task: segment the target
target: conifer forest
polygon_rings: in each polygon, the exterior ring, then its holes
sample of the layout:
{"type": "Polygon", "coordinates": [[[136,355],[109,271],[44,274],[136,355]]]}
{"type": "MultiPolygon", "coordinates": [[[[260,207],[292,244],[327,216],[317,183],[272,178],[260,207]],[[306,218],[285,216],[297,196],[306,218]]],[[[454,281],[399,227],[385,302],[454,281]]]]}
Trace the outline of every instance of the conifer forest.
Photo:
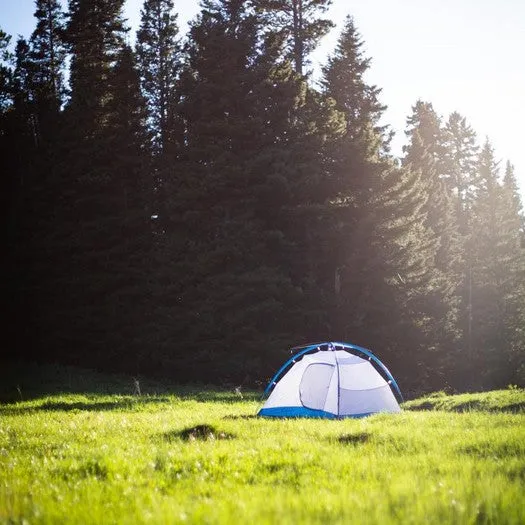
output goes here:
{"type": "Polygon", "coordinates": [[[176,0],[144,0],[138,32],[132,35],[123,16],[123,0],[69,0],[64,11],[60,0],[36,0],[34,31],[24,39],[0,32],[0,134],[3,346],[10,359],[26,362],[54,362],[147,376],[166,376],[177,382],[254,385],[264,383],[289,355],[288,347],[314,341],[347,341],[371,349],[386,363],[404,391],[477,390],[525,384],[525,225],[513,164],[497,157],[490,140],[479,136],[460,112],[443,117],[430,101],[416,100],[406,120],[405,145],[400,156],[391,152],[392,130],[384,121],[380,87],[366,82],[371,58],[366,55],[358,21],[348,16],[335,46],[315,79],[309,58],[323,36],[334,28],[326,13],[330,0],[204,0],[187,33],[179,30],[176,0]]]}

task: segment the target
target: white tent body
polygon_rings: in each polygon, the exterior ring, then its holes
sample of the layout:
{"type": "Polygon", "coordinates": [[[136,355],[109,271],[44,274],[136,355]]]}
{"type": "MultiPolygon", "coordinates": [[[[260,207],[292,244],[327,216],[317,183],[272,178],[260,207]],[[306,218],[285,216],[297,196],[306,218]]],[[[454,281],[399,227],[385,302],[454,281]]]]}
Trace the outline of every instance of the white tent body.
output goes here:
{"type": "Polygon", "coordinates": [[[278,380],[258,415],[269,417],[319,417],[330,418],[361,417],[380,412],[400,412],[400,408],[389,384],[375,368],[367,358],[363,358],[343,350],[328,351],[320,350],[312,354],[305,355],[298,361],[278,380]]]}

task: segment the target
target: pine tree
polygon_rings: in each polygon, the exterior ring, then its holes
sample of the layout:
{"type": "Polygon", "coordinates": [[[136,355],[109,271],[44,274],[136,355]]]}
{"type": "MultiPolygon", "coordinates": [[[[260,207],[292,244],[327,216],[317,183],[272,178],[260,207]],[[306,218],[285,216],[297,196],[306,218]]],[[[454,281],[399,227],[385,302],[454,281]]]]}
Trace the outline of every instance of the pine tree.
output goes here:
{"type": "Polygon", "coordinates": [[[0,29],[0,171],[3,175],[0,179],[0,214],[2,240],[8,239],[12,234],[13,228],[12,224],[13,218],[13,204],[18,186],[18,148],[16,135],[19,130],[14,115],[14,69],[14,57],[8,48],[12,37],[0,29]]]}
{"type": "Polygon", "coordinates": [[[12,37],[6,33],[0,28],[0,111],[4,112],[9,105],[11,100],[11,79],[12,71],[10,64],[12,56],[9,50],[9,44],[12,37]]]}
{"type": "Polygon", "coordinates": [[[66,64],[66,53],[64,39],[65,17],[58,0],[37,0],[34,15],[37,23],[29,41],[29,50],[27,60],[27,68],[29,72],[29,80],[26,88],[30,101],[30,115],[35,153],[30,170],[25,170],[28,177],[23,213],[26,241],[37,236],[38,227],[49,212],[54,193],[58,189],[51,184],[56,174],[61,140],[62,114],[61,108],[65,100],[66,89],[64,78],[64,72],[66,64]]]}
{"type": "Polygon", "coordinates": [[[347,138],[355,143],[366,139],[371,125],[374,134],[381,139],[381,147],[388,146],[391,136],[387,126],[380,126],[380,120],[387,107],[379,102],[379,98],[381,91],[377,86],[367,84],[364,77],[370,66],[371,59],[364,56],[362,39],[355,25],[353,17],[348,16],[337,44],[334,54],[329,57],[327,65],[323,69],[323,77],[322,82],[326,94],[337,101],[338,108],[345,112],[347,120],[347,138]]]}
{"type": "Polygon", "coordinates": [[[142,371],[146,356],[150,355],[152,332],[145,327],[144,319],[151,317],[150,285],[151,259],[151,231],[150,227],[151,183],[149,177],[150,155],[146,124],[147,114],[140,87],[140,80],[133,51],[129,46],[125,46],[118,55],[108,83],[108,89],[111,96],[107,105],[108,116],[104,136],[107,157],[104,164],[108,180],[103,184],[104,192],[103,224],[96,225],[104,234],[105,238],[91,255],[93,259],[93,275],[88,278],[96,281],[98,287],[105,292],[94,305],[93,317],[99,327],[114,327],[105,339],[105,343],[113,348],[116,360],[123,357],[131,358],[136,371],[142,371]],[[99,268],[100,262],[104,260],[104,268],[99,268]]]}
{"type": "Polygon", "coordinates": [[[437,342],[433,333],[436,313],[442,305],[431,303],[440,299],[436,292],[439,285],[434,266],[435,240],[425,225],[426,219],[424,208],[426,201],[425,189],[419,172],[371,162],[361,174],[375,178],[374,190],[356,206],[356,222],[348,227],[345,242],[349,247],[347,256],[341,269],[341,297],[340,306],[345,316],[345,336],[351,340],[356,340],[382,349],[395,369],[399,366],[399,376],[404,381],[407,388],[435,385],[438,380],[432,367],[437,342]]]}
{"type": "Polygon", "coordinates": [[[140,88],[140,78],[134,52],[129,46],[125,45],[119,54],[109,82],[109,90],[112,95],[108,104],[108,128],[113,134],[115,139],[122,135],[121,143],[127,145],[126,149],[138,153],[142,150],[147,150],[147,136],[146,132],[147,120],[146,104],[140,88]]]}
{"type": "Polygon", "coordinates": [[[141,228],[149,230],[146,218],[148,202],[149,184],[144,176],[148,165],[149,151],[147,145],[146,123],[147,117],[145,102],[140,91],[140,81],[133,52],[129,46],[125,46],[119,55],[109,83],[110,91],[112,95],[108,107],[108,123],[106,132],[108,149],[111,153],[108,160],[115,184],[114,191],[118,197],[113,207],[126,221],[133,225],[127,234],[131,235],[141,228]]]}
{"type": "MultiPolygon", "coordinates": [[[[260,348],[264,339],[266,348],[277,351],[300,335],[305,337],[305,325],[319,307],[312,278],[318,277],[315,246],[306,242],[319,205],[325,201],[322,179],[326,171],[320,160],[324,138],[333,133],[332,110],[310,91],[288,61],[280,62],[281,48],[274,35],[263,35],[260,18],[244,2],[223,0],[203,3],[203,9],[191,28],[186,66],[181,75],[181,113],[185,123],[185,147],[170,179],[172,200],[170,206],[171,218],[165,239],[166,251],[175,260],[171,270],[178,278],[161,277],[172,284],[170,296],[180,298],[171,308],[170,340],[175,336],[191,349],[195,361],[204,362],[222,351],[225,365],[238,359],[234,342],[242,339],[244,371],[254,374],[263,366],[260,348]]],[[[169,318],[166,312],[158,317],[169,318]]]]}
{"type": "Polygon", "coordinates": [[[429,338],[432,340],[429,346],[436,349],[432,365],[433,373],[446,373],[451,383],[451,374],[456,366],[461,330],[459,319],[460,296],[463,282],[463,240],[460,235],[453,198],[443,179],[443,138],[440,120],[430,103],[418,101],[407,121],[408,126],[406,132],[409,142],[404,148],[403,165],[420,172],[426,199],[424,210],[426,217],[425,225],[436,242],[433,260],[434,276],[432,288],[428,290],[426,310],[431,318],[429,338]]]}
{"type": "MultiPolygon", "coordinates": [[[[509,203],[509,213],[513,216],[523,218],[523,207],[515,174],[515,166],[508,160],[505,167],[505,172],[503,180],[503,188],[509,203]]],[[[520,226],[521,231],[524,226],[520,226]]]]}
{"type": "Polygon", "coordinates": [[[331,4],[331,0],[257,0],[253,3],[258,10],[266,15],[266,23],[269,29],[279,34],[285,43],[286,56],[292,60],[296,71],[299,75],[303,75],[308,56],[315,48],[319,41],[334,25],[330,20],[321,17],[328,9],[331,4]]]}
{"type": "Polygon", "coordinates": [[[503,223],[500,232],[502,239],[502,257],[503,263],[507,269],[506,280],[504,288],[505,314],[504,324],[505,328],[505,340],[509,366],[505,372],[509,374],[504,378],[514,384],[525,385],[525,255],[523,207],[514,172],[514,166],[508,161],[506,165],[502,188],[502,199],[503,223]]]}
{"type": "Polygon", "coordinates": [[[471,257],[469,271],[469,303],[471,319],[471,326],[468,337],[470,357],[477,365],[474,373],[483,374],[485,378],[493,372],[489,367],[494,364],[494,359],[488,361],[487,356],[495,356],[501,343],[499,330],[502,314],[502,298],[500,293],[501,275],[498,268],[499,260],[498,248],[500,220],[500,189],[498,183],[498,167],[491,144],[487,139],[480,153],[477,171],[478,182],[476,199],[471,209],[471,227],[468,244],[471,257]]]}
{"type": "Polygon", "coordinates": [[[64,81],[65,57],[66,53],[64,42],[65,17],[58,0],[36,0],[36,6],[35,17],[37,21],[37,25],[30,38],[31,58],[35,65],[35,72],[33,80],[33,86],[36,109],[41,119],[55,119],[64,101],[65,88],[64,81]]]}
{"type": "MultiPolygon", "coordinates": [[[[9,141],[7,137],[9,124],[8,112],[12,105],[12,61],[13,57],[9,50],[10,36],[0,29],[0,153],[2,173],[9,173],[9,157],[8,153],[10,149],[8,145],[9,141]]],[[[9,200],[4,204],[2,201],[2,212],[7,208],[9,200]]],[[[0,192],[4,197],[8,195],[10,191],[5,190],[0,192]]],[[[2,188],[6,181],[2,180],[2,188]]]]}
{"type": "Polygon", "coordinates": [[[35,13],[37,20],[37,26],[28,43],[23,38],[17,42],[16,65],[11,83],[11,94],[16,115],[15,120],[25,129],[20,129],[21,136],[31,136],[29,151],[28,144],[23,144],[24,156],[26,159],[31,149],[33,157],[22,171],[30,181],[31,190],[50,169],[51,145],[56,139],[59,117],[59,112],[64,92],[62,73],[65,63],[64,47],[61,41],[63,25],[63,15],[56,0],[38,0],[35,13]]]}
{"type": "Polygon", "coordinates": [[[272,233],[264,222],[266,211],[257,200],[256,187],[264,183],[265,174],[260,174],[257,165],[274,139],[268,120],[275,115],[257,114],[272,111],[272,102],[265,91],[273,89],[268,79],[269,70],[264,56],[258,56],[257,47],[259,36],[258,22],[242,1],[226,1],[203,2],[203,9],[191,28],[187,64],[181,76],[182,113],[186,130],[184,151],[168,182],[172,198],[170,226],[164,240],[166,252],[172,260],[171,269],[178,277],[175,281],[168,275],[161,275],[161,279],[172,283],[169,294],[180,299],[158,316],[173,319],[166,339],[177,337],[186,348],[191,348],[194,361],[203,363],[222,352],[226,368],[237,355],[234,341],[243,340],[245,370],[254,371],[260,358],[255,352],[263,330],[270,348],[281,337],[279,313],[283,313],[282,296],[291,286],[286,276],[280,273],[268,251],[270,241],[277,247],[281,241],[278,231],[272,233]]]}
{"type": "Polygon", "coordinates": [[[450,116],[444,128],[444,175],[448,188],[456,197],[456,204],[458,220],[461,231],[464,235],[469,228],[469,218],[476,185],[476,161],[479,148],[476,143],[476,135],[472,128],[468,125],[465,118],[455,111],[450,116]]]}
{"type": "Polygon", "coordinates": [[[11,92],[13,104],[10,119],[11,132],[16,139],[13,145],[15,149],[9,153],[16,159],[13,167],[15,176],[18,180],[17,185],[19,187],[18,194],[15,200],[19,200],[27,185],[27,181],[31,179],[34,171],[33,164],[35,157],[35,152],[38,146],[38,128],[34,109],[35,105],[34,99],[33,80],[35,71],[34,64],[31,59],[29,45],[25,39],[18,38],[15,50],[15,60],[12,78],[11,92]]]}
{"type": "Polygon", "coordinates": [[[12,330],[19,330],[18,336],[26,358],[34,357],[31,352],[39,353],[39,345],[35,345],[33,340],[38,338],[35,321],[35,311],[40,303],[35,292],[46,280],[42,254],[45,249],[50,249],[52,244],[45,245],[49,231],[45,227],[48,216],[53,213],[53,197],[58,189],[51,184],[57,162],[57,148],[60,123],[60,110],[64,95],[63,71],[65,64],[65,52],[62,40],[63,18],[59,3],[53,0],[37,0],[35,14],[37,25],[28,42],[22,39],[17,43],[16,63],[11,82],[12,107],[6,116],[6,132],[4,137],[10,161],[6,171],[10,180],[8,228],[10,247],[12,286],[16,289],[10,309],[13,314],[12,330]],[[24,319],[28,331],[20,330],[20,319],[24,319]]]}
{"type": "Polygon", "coordinates": [[[472,355],[481,383],[475,386],[486,388],[502,387],[515,378],[518,355],[523,356],[523,322],[525,259],[520,244],[520,231],[519,203],[512,182],[512,172],[507,171],[503,188],[498,181],[498,166],[491,143],[487,140],[480,153],[478,167],[478,190],[472,209],[472,227],[469,243],[472,254],[471,279],[471,298],[472,326],[471,341],[472,355]]]}
{"type": "Polygon", "coordinates": [[[30,327],[32,305],[29,300],[30,294],[24,293],[27,289],[26,273],[30,251],[28,247],[28,236],[23,227],[34,218],[31,203],[28,199],[33,183],[34,167],[38,142],[37,130],[33,108],[32,80],[34,73],[33,63],[30,58],[30,49],[26,40],[21,37],[17,40],[12,70],[8,71],[8,103],[2,116],[2,128],[0,136],[2,147],[2,163],[5,168],[2,172],[2,198],[6,200],[2,207],[2,232],[5,236],[6,255],[3,269],[8,276],[4,292],[8,302],[5,311],[10,313],[7,319],[6,333],[16,335],[25,358],[31,345],[24,345],[26,333],[30,339],[32,331],[17,333],[21,326],[21,319],[27,320],[30,327]]]}
{"type": "MultiPolygon", "coordinates": [[[[407,129],[405,134],[412,143],[416,133],[419,137],[419,141],[425,148],[432,161],[436,166],[435,168],[437,177],[443,177],[445,168],[444,163],[445,152],[444,139],[444,133],[442,126],[441,118],[437,115],[431,103],[418,100],[412,108],[412,113],[407,119],[407,129]]],[[[404,147],[404,152],[409,154],[411,144],[404,147]]]]}
{"type": "MultiPolygon", "coordinates": [[[[142,202],[144,169],[141,122],[144,117],[141,107],[138,78],[134,71],[130,50],[123,45],[127,29],[121,14],[123,0],[71,0],[66,36],[71,56],[70,82],[71,97],[64,111],[64,126],[60,138],[59,162],[47,188],[53,190],[48,201],[49,210],[40,222],[42,231],[34,253],[48,253],[38,262],[41,281],[34,299],[38,312],[35,330],[41,330],[41,346],[53,356],[67,360],[71,348],[75,347],[94,366],[109,366],[127,356],[126,363],[136,364],[134,346],[128,342],[135,339],[129,311],[122,306],[131,301],[124,291],[134,288],[144,275],[146,266],[137,261],[144,258],[147,250],[144,229],[148,222],[142,202]],[[53,304],[52,308],[44,308],[44,304],[53,304]]],[[[141,285],[134,290],[134,298],[140,301],[145,288],[141,285]]]]}
{"type": "Polygon", "coordinates": [[[463,336],[463,342],[461,346],[466,354],[467,358],[460,361],[468,370],[459,370],[458,379],[460,388],[465,388],[470,371],[468,363],[472,355],[473,349],[472,326],[472,289],[471,285],[472,277],[473,255],[469,245],[469,241],[472,229],[472,208],[476,195],[478,183],[478,153],[479,149],[475,132],[463,117],[459,113],[455,112],[449,116],[448,120],[442,130],[443,142],[443,152],[441,158],[441,174],[454,203],[455,213],[461,243],[463,247],[463,278],[460,290],[460,325],[463,336]]]}
{"type": "Polygon", "coordinates": [[[0,261],[0,270],[4,276],[10,277],[3,280],[0,290],[0,307],[5,314],[0,322],[0,328],[6,340],[14,340],[14,334],[13,327],[17,316],[13,311],[13,300],[16,296],[16,292],[13,286],[13,266],[11,257],[13,242],[11,233],[13,229],[11,225],[12,221],[12,208],[14,185],[16,178],[12,176],[16,164],[12,156],[13,146],[13,137],[11,133],[12,95],[12,55],[9,50],[10,36],[0,29],[0,171],[2,175],[0,179],[0,241],[4,247],[6,256],[0,261]]]}
{"type": "Polygon", "coordinates": [[[20,37],[17,41],[15,51],[15,65],[13,73],[13,104],[15,111],[19,112],[27,122],[28,126],[34,130],[34,123],[30,122],[31,116],[31,107],[33,99],[32,87],[33,73],[33,65],[30,58],[30,49],[26,40],[20,37]]]}
{"type": "Polygon", "coordinates": [[[336,173],[340,190],[338,198],[333,200],[334,207],[339,208],[339,237],[335,254],[339,262],[336,271],[337,293],[334,316],[339,312],[337,330],[340,337],[381,348],[395,368],[405,359],[413,364],[409,374],[400,367],[400,377],[409,381],[423,381],[428,375],[429,362],[422,352],[428,342],[433,318],[429,315],[429,300],[436,285],[435,266],[436,242],[427,225],[427,194],[420,170],[397,166],[387,153],[388,133],[378,125],[384,107],[379,103],[377,87],[367,85],[363,78],[369,65],[361,50],[362,44],[352,20],[348,19],[334,55],[324,69],[324,90],[335,97],[337,106],[345,111],[347,130],[335,148],[332,166],[336,173]],[[405,340],[403,347],[396,342],[405,340]]]}
{"type": "Polygon", "coordinates": [[[84,139],[93,138],[103,129],[107,121],[106,106],[110,99],[108,92],[108,82],[119,53],[123,46],[127,30],[121,13],[124,0],[69,0],[69,19],[66,32],[66,37],[71,55],[70,76],[71,97],[67,108],[75,123],[75,127],[84,139]]]}
{"type": "Polygon", "coordinates": [[[178,103],[176,87],[177,76],[181,65],[181,52],[178,40],[177,16],[173,11],[173,0],[146,0],[141,11],[141,24],[137,34],[137,42],[136,49],[141,78],[142,90],[147,101],[150,129],[156,151],[166,153],[169,147],[181,139],[180,130],[177,126],[176,107],[178,103]]]}
{"type": "Polygon", "coordinates": [[[125,35],[127,31],[121,12],[125,0],[70,0],[66,37],[71,55],[70,76],[70,99],[65,109],[62,146],[64,150],[64,175],[67,179],[65,182],[76,199],[78,214],[83,208],[88,216],[92,215],[97,208],[101,210],[110,204],[104,199],[104,187],[113,177],[109,170],[108,158],[111,154],[107,141],[108,128],[111,128],[111,116],[115,93],[110,89],[114,70],[124,45],[125,35]]]}
{"type": "Polygon", "coordinates": [[[447,275],[447,286],[451,294],[457,294],[462,280],[463,266],[463,241],[459,233],[459,227],[454,205],[454,198],[444,179],[445,168],[445,148],[443,144],[443,133],[440,119],[433,109],[432,104],[418,101],[413,108],[413,113],[408,117],[406,134],[409,139],[408,145],[404,147],[404,153],[403,164],[410,167],[421,171],[423,180],[426,186],[428,198],[425,208],[427,217],[427,225],[438,239],[438,247],[436,255],[436,266],[439,271],[447,275]]]}
{"type": "Polygon", "coordinates": [[[119,96],[112,91],[112,83],[115,67],[124,46],[124,39],[127,31],[121,12],[124,0],[70,0],[69,15],[66,37],[71,55],[70,78],[71,95],[65,110],[62,146],[64,150],[63,169],[64,182],[73,196],[78,214],[88,217],[111,207],[109,200],[104,198],[106,185],[110,185],[113,177],[108,160],[112,155],[106,138],[111,131],[114,99],[119,96]]]}

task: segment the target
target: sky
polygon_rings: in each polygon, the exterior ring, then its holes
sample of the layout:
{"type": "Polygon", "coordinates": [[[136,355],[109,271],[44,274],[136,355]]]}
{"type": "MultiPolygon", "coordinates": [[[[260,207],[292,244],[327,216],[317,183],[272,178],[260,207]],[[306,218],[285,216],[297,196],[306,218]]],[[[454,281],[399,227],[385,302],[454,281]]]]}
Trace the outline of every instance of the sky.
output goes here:
{"type": "MultiPolygon", "coordinates": [[[[367,80],[382,89],[381,102],[389,106],[383,119],[397,132],[392,146],[395,154],[400,154],[405,138],[406,119],[418,98],[432,103],[435,110],[445,121],[453,110],[461,113],[476,132],[481,145],[489,137],[503,170],[507,159],[513,163],[523,199],[525,199],[525,68],[522,61],[525,48],[525,0],[333,0],[328,16],[336,23],[336,27],[323,41],[312,57],[312,68],[317,71],[334,48],[340,30],[346,16],[351,14],[364,42],[365,53],[372,61],[367,80]]],[[[29,36],[33,29],[34,0],[0,0],[0,27],[9,34],[29,36]]],[[[185,31],[187,21],[192,19],[199,10],[198,0],[174,0],[181,30],[185,31]]],[[[143,0],[126,0],[125,13],[134,31],[138,26],[143,0]]]]}

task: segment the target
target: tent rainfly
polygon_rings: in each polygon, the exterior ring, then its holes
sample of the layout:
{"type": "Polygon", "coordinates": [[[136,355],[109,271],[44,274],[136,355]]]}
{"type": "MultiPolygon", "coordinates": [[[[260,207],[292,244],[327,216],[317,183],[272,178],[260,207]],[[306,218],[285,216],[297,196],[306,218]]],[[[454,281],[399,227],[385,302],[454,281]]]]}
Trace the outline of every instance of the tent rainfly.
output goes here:
{"type": "Polygon", "coordinates": [[[380,360],[367,349],[352,344],[342,343],[324,342],[293,348],[297,353],[280,368],[268,385],[264,393],[267,398],[258,415],[266,417],[278,417],[283,418],[296,417],[337,419],[350,417],[357,418],[380,412],[400,412],[399,404],[403,399],[396,381],[380,360]]]}

